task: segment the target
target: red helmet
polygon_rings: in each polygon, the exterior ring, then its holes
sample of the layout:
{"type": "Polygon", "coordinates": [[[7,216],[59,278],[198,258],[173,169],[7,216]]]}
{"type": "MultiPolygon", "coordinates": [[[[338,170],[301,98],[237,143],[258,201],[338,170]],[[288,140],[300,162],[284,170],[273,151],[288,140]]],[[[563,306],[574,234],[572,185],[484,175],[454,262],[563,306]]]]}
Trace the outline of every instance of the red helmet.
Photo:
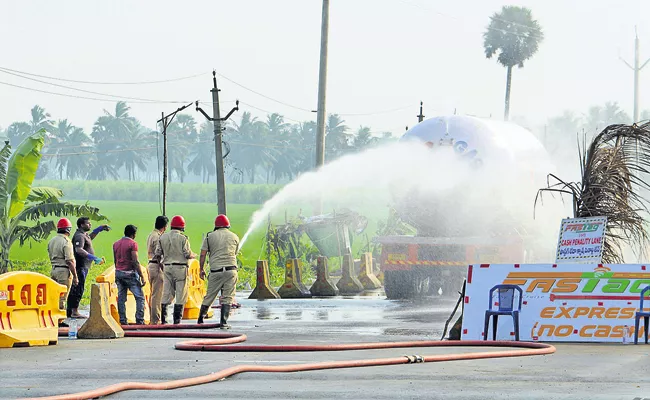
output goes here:
{"type": "Polygon", "coordinates": [[[66,218],[62,218],[58,221],[57,225],[57,229],[61,229],[72,228],[72,224],[70,220],[66,218]]]}
{"type": "Polygon", "coordinates": [[[183,217],[179,215],[175,215],[171,220],[171,228],[179,228],[184,229],[185,227],[185,221],[183,217]]]}
{"type": "Polygon", "coordinates": [[[220,214],[215,219],[215,220],[214,224],[216,228],[230,228],[230,223],[226,215],[220,214]]]}

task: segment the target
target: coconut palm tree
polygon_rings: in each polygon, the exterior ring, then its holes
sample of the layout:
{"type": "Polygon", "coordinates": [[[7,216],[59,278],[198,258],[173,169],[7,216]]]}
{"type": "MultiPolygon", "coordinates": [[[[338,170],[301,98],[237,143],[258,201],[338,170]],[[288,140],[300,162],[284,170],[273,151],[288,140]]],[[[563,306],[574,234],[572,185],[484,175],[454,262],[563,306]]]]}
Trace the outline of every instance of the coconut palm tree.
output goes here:
{"type": "Polygon", "coordinates": [[[366,148],[374,145],[378,142],[378,138],[373,137],[369,127],[360,126],[359,129],[353,139],[352,143],[352,147],[357,151],[362,150],[366,148]]]}
{"type": "Polygon", "coordinates": [[[42,129],[28,137],[17,147],[15,152],[11,153],[11,147],[8,140],[0,151],[0,274],[8,271],[11,265],[10,252],[12,245],[17,241],[22,245],[30,240],[40,241],[46,239],[56,228],[55,222],[47,217],[76,216],[85,215],[94,220],[107,220],[97,209],[86,204],[80,205],[59,201],[63,194],[61,190],[49,187],[32,187],[38,166],[42,155],[41,151],[45,142],[46,131],[42,129]]]}
{"type": "Polygon", "coordinates": [[[589,217],[607,217],[602,259],[603,263],[624,263],[622,245],[631,245],[636,251],[637,255],[642,259],[650,239],[646,230],[650,205],[647,194],[650,189],[650,122],[639,126],[618,124],[608,126],[587,145],[583,146],[580,159],[581,179],[576,182],[566,181],[554,175],[549,176],[552,183],[546,188],[540,190],[540,194],[544,192],[553,192],[567,194],[572,197],[574,218],[589,217]]]}
{"type": "Polygon", "coordinates": [[[200,175],[203,183],[208,183],[210,176],[215,175],[214,150],[212,145],[212,140],[214,136],[211,123],[206,122],[201,125],[197,141],[192,145],[191,158],[187,166],[189,171],[197,175],[200,175]]]}
{"type": "Polygon", "coordinates": [[[348,128],[345,124],[345,122],[338,114],[330,114],[327,119],[326,130],[326,150],[329,154],[326,158],[332,159],[344,154],[349,150],[351,134],[348,132],[348,128]]]}
{"type": "Polygon", "coordinates": [[[512,70],[513,66],[523,67],[525,61],[532,57],[538,50],[540,44],[543,40],[543,34],[541,26],[533,17],[530,9],[516,6],[504,6],[500,12],[493,15],[489,25],[483,35],[485,56],[490,59],[499,52],[497,62],[507,68],[504,120],[509,119],[512,70]]]}

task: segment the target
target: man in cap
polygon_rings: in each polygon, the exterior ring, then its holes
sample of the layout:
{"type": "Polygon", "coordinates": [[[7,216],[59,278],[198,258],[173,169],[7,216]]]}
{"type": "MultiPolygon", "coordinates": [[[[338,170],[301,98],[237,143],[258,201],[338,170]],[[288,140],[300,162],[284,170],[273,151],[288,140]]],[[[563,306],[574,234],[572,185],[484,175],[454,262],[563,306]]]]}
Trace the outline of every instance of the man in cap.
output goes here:
{"type": "Polygon", "coordinates": [[[142,288],[145,284],[144,277],[138,258],[138,246],[135,240],[137,231],[137,227],[133,225],[127,225],[124,230],[124,236],[113,244],[113,249],[115,269],[115,282],[118,288],[118,292],[117,305],[120,322],[123,326],[127,324],[126,308],[127,290],[132,293],[136,301],[136,309],[135,316],[136,324],[140,325],[144,325],[144,303],[145,299],[142,288]]]}
{"type": "Polygon", "coordinates": [[[104,263],[102,259],[94,255],[94,250],[92,244],[92,240],[101,232],[110,230],[109,225],[102,225],[96,228],[89,235],[88,233],[91,229],[91,223],[89,217],[80,217],[77,221],[77,230],[74,235],[72,240],[74,248],[77,274],[79,283],[72,286],[71,292],[68,298],[67,315],[70,318],[87,318],[78,312],[79,305],[84,293],[86,276],[93,262],[96,264],[104,263]]]}
{"type": "Polygon", "coordinates": [[[201,324],[210,307],[220,292],[222,296],[220,325],[222,330],[231,328],[227,322],[235,294],[238,277],[236,256],[239,248],[239,237],[234,233],[230,231],[230,223],[226,215],[221,214],[216,217],[214,224],[214,230],[206,235],[202,245],[200,259],[200,279],[205,279],[204,267],[206,256],[209,252],[209,261],[210,273],[208,279],[208,289],[202,303],[197,323],[201,324]]]}
{"type": "Polygon", "coordinates": [[[161,236],[166,230],[168,223],[168,218],[165,216],[158,216],[155,221],[155,229],[149,235],[147,239],[147,248],[149,264],[148,265],[148,274],[151,292],[150,299],[150,325],[156,325],[160,323],[166,324],[167,309],[162,307],[162,301],[164,278],[164,273],[163,262],[158,262],[154,261],[155,250],[161,236]]]}
{"type": "MultiPolygon", "coordinates": [[[[63,308],[68,296],[72,284],[79,284],[75,264],[75,259],[73,251],[73,246],[69,236],[71,231],[72,225],[70,220],[66,218],[61,218],[57,224],[57,235],[52,238],[48,243],[48,251],[49,257],[52,267],[51,274],[51,278],[58,283],[67,287],[67,291],[60,308],[63,308]]],[[[63,322],[59,322],[59,326],[66,326],[63,322]]]]}
{"type": "Polygon", "coordinates": [[[187,280],[188,272],[188,261],[197,257],[191,250],[188,237],[183,233],[185,226],[185,221],[182,216],[176,215],[171,220],[171,231],[163,233],[160,237],[155,252],[153,262],[163,262],[164,268],[164,277],[162,305],[164,310],[174,299],[173,320],[173,324],[179,324],[182,318],[184,306],[187,300],[188,294],[187,280]]]}

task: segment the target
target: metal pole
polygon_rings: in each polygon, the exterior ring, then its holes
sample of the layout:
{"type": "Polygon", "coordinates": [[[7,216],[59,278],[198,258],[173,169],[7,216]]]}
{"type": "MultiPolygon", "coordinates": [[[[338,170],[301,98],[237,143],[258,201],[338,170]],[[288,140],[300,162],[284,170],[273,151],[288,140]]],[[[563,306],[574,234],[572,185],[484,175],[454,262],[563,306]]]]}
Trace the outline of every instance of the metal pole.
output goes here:
{"type": "Polygon", "coordinates": [[[226,214],[225,181],[224,167],[222,149],[222,132],[220,112],[219,101],[219,97],[216,78],[216,72],[213,70],[213,89],[211,89],[213,105],[214,143],[215,141],[215,155],[217,190],[217,196],[218,210],[219,214],[226,214]]]}
{"type": "Polygon", "coordinates": [[[639,122],[639,74],[640,70],[639,61],[639,42],[638,33],[635,36],[635,45],[634,68],[634,102],[633,119],[633,123],[639,122]]]}
{"type": "Polygon", "coordinates": [[[326,114],[326,91],[327,69],[328,35],[329,13],[329,0],[323,0],[322,7],[321,38],[319,76],[318,96],[316,146],[316,168],[323,166],[325,159],[325,136],[326,114]]]}
{"type": "Polygon", "coordinates": [[[167,141],[167,118],[165,117],[163,111],[162,115],[163,135],[163,187],[162,212],[163,216],[166,216],[166,201],[167,189],[168,167],[168,158],[167,154],[168,150],[167,141]]]}

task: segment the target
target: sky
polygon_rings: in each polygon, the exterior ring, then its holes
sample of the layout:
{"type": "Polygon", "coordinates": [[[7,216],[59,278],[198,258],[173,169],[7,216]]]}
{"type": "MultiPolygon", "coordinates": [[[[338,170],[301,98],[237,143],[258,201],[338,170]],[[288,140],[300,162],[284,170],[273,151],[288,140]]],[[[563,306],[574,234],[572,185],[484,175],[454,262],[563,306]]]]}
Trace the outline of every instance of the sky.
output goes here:
{"type": "MultiPolygon", "coordinates": [[[[0,0],[0,126],[7,127],[11,122],[29,120],[29,110],[38,103],[56,119],[64,118],[90,132],[95,119],[106,110],[114,109],[116,99],[127,97],[152,100],[157,102],[130,102],[132,114],[152,129],[162,113],[172,112],[184,102],[210,101],[211,70],[217,70],[223,115],[240,99],[241,103],[235,122],[245,110],[263,120],[268,112],[279,112],[290,122],[315,120],[317,104],[321,11],[321,0],[156,1],[0,0]],[[38,78],[31,78],[116,97],[85,93],[9,75],[3,68],[69,80],[101,82],[146,82],[198,75],[190,79],[156,84],[107,85],[75,83],[38,78]],[[9,84],[67,95],[59,96],[6,85],[9,84]],[[100,100],[66,97],[81,96],[100,100]]],[[[417,122],[419,101],[423,101],[425,117],[457,113],[502,119],[506,72],[494,59],[485,59],[481,38],[491,15],[505,5],[529,6],[546,35],[538,53],[520,69],[514,69],[511,115],[538,124],[568,109],[585,113],[588,107],[615,100],[631,115],[633,96],[633,73],[618,57],[633,61],[635,25],[641,42],[641,62],[650,57],[650,0],[333,0],[331,0],[327,97],[327,113],[339,113],[352,129],[368,125],[376,135],[387,130],[397,134],[417,122]]],[[[641,109],[650,109],[650,66],[641,74],[641,109]]],[[[200,123],[204,118],[190,107],[189,111],[200,123]]]]}

